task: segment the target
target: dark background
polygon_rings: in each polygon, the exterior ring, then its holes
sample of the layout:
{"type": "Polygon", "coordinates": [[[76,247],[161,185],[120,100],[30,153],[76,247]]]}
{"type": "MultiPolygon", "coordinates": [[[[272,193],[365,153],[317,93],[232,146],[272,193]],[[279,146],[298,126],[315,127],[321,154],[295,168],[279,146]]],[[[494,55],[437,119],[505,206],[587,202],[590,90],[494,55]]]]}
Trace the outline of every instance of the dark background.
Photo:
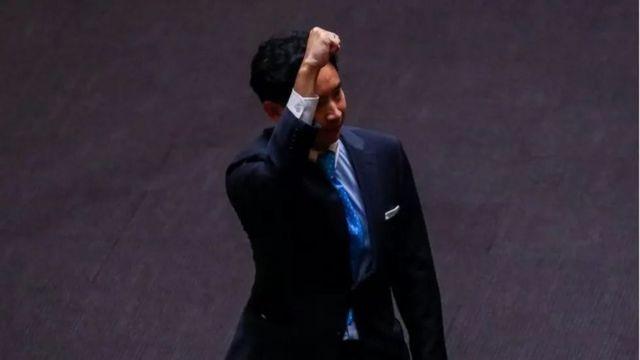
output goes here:
{"type": "Polygon", "coordinates": [[[154,1],[136,3],[129,1],[0,1],[0,359],[219,359],[225,353],[252,283],[253,267],[249,244],[224,192],[224,169],[235,153],[269,123],[248,85],[250,60],[260,42],[274,32],[320,26],[338,33],[344,42],[340,61],[350,124],[389,132],[402,139],[413,166],[428,225],[442,296],[447,343],[451,359],[637,359],[638,355],[638,137],[638,13],[635,1],[542,1],[316,2],[291,0],[274,2],[154,1]]]}

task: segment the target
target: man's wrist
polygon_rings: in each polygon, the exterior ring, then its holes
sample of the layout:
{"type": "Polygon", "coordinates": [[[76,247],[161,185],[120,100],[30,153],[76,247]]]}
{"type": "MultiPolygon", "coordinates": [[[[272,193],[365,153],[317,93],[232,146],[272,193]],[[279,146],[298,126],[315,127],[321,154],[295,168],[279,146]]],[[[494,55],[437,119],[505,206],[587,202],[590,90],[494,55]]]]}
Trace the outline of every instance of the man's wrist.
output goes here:
{"type": "Polygon", "coordinates": [[[294,87],[294,90],[299,94],[304,97],[312,97],[316,96],[315,91],[315,87],[317,76],[319,72],[318,68],[312,64],[307,63],[303,62],[300,67],[298,71],[294,87]]]}
{"type": "Polygon", "coordinates": [[[304,70],[314,72],[319,72],[320,68],[321,68],[316,62],[310,61],[304,58],[300,66],[300,70],[304,70]]]}

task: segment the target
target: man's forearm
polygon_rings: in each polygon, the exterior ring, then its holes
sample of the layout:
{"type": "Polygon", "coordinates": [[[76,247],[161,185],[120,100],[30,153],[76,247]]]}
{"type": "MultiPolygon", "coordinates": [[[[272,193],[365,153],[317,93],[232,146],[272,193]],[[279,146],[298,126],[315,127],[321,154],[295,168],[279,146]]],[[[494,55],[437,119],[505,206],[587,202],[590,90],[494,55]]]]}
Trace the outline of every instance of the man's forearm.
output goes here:
{"type": "Polygon", "coordinates": [[[306,125],[313,126],[313,116],[317,102],[317,97],[314,92],[317,77],[319,70],[312,66],[308,65],[303,61],[299,69],[295,84],[282,117],[277,124],[270,140],[268,148],[270,156],[276,166],[282,169],[290,166],[299,161],[306,160],[309,149],[312,147],[317,129],[309,129],[305,128],[306,125]],[[295,122],[290,119],[291,113],[296,118],[295,122]],[[300,141],[308,137],[308,141],[300,141]],[[301,121],[298,125],[296,121],[301,121]]]}
{"type": "Polygon", "coordinates": [[[318,68],[310,65],[303,62],[300,67],[298,71],[294,87],[294,90],[299,94],[304,97],[312,97],[316,96],[315,91],[315,87],[319,70],[318,68]]]}

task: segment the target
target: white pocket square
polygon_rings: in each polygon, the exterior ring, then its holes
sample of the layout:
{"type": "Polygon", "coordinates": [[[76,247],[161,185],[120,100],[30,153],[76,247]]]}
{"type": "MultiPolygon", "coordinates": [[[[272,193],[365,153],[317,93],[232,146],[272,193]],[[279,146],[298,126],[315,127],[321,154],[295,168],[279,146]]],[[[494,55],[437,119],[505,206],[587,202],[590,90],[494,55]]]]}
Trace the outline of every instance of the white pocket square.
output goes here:
{"type": "Polygon", "coordinates": [[[397,205],[392,209],[390,210],[385,212],[385,221],[390,219],[396,215],[400,209],[400,207],[401,206],[397,205]]]}

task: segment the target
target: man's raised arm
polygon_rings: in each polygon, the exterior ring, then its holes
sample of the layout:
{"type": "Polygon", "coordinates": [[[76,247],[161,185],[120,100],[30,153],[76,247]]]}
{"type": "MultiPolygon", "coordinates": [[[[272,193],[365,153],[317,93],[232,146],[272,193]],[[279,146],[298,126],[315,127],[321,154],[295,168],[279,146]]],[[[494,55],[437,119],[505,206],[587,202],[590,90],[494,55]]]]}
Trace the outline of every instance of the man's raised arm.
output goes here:
{"type": "Polygon", "coordinates": [[[314,92],[318,74],[321,68],[328,63],[331,53],[340,50],[340,40],[337,35],[315,26],[309,33],[304,57],[298,72],[289,102],[278,120],[267,146],[266,154],[236,159],[226,170],[226,183],[227,193],[247,233],[252,234],[284,231],[286,219],[279,219],[281,212],[276,207],[281,206],[283,195],[286,191],[281,180],[293,174],[308,158],[310,149],[314,146],[318,128],[312,125],[318,97],[314,92]]]}
{"type": "Polygon", "coordinates": [[[317,27],[310,30],[305,53],[297,75],[292,93],[286,108],[276,126],[268,145],[268,155],[279,170],[289,170],[301,162],[307,160],[309,151],[313,147],[317,130],[313,125],[313,117],[317,103],[317,97],[315,89],[318,73],[329,61],[331,54],[340,50],[340,38],[336,34],[317,27]]]}

